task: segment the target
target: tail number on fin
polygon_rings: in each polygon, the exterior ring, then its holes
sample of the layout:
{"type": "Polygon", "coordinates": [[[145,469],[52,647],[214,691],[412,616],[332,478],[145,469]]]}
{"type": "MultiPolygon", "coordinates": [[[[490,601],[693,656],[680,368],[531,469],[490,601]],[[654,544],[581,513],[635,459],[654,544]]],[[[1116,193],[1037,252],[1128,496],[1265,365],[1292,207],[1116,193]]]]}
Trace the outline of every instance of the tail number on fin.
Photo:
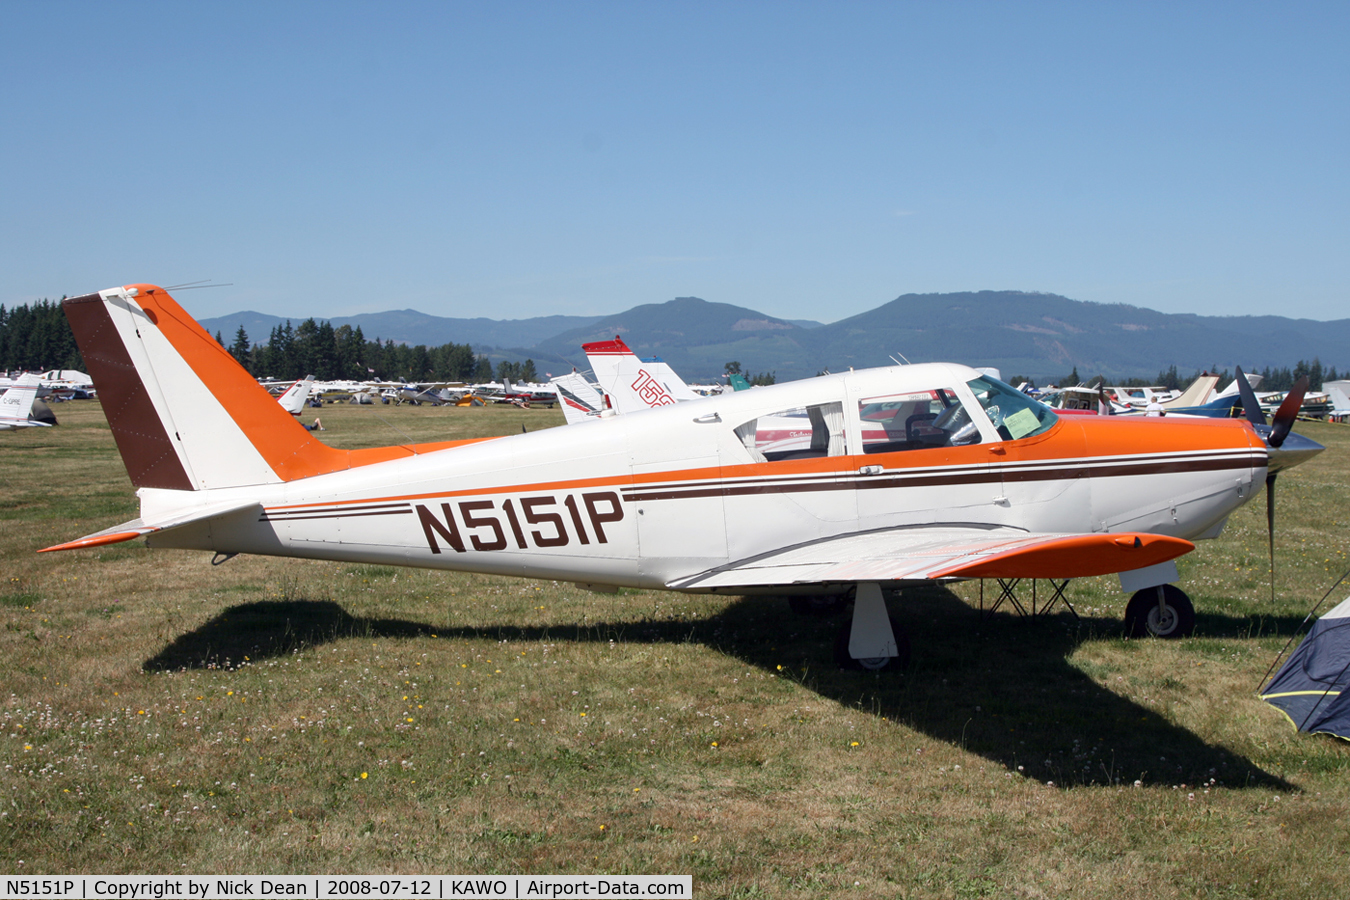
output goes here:
{"type": "Polygon", "coordinates": [[[580,494],[580,504],[575,496],[567,494],[561,503],[552,495],[534,496],[501,501],[500,506],[493,500],[472,500],[455,503],[441,502],[439,512],[425,505],[416,504],[415,509],[431,554],[440,554],[442,550],[438,539],[458,553],[474,551],[487,552],[507,549],[552,548],[567,546],[574,538],[582,544],[609,542],[604,530],[605,524],[621,521],[625,517],[621,502],[616,492],[605,491],[580,494]]]}
{"type": "Polygon", "coordinates": [[[651,376],[646,370],[640,369],[638,378],[632,383],[631,387],[645,403],[652,407],[672,405],[676,402],[658,381],[651,376]]]}

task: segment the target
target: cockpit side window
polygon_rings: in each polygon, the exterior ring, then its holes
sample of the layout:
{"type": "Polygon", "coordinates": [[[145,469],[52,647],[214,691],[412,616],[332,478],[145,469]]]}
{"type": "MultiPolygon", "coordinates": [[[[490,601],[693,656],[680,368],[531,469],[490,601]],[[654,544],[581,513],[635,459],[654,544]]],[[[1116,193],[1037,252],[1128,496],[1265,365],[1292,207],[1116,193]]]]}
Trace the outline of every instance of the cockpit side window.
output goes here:
{"type": "Polygon", "coordinates": [[[752,419],[735,428],[736,437],[754,461],[759,462],[848,455],[842,402],[834,402],[784,410],[752,419]]]}
{"type": "Polygon", "coordinates": [[[1005,440],[1015,440],[1040,434],[1049,429],[1058,420],[1050,408],[996,379],[985,376],[966,382],[1001,438],[1005,440]]]}
{"type": "Polygon", "coordinates": [[[864,453],[881,453],[979,443],[982,439],[978,426],[952,390],[942,388],[927,391],[870,398],[859,401],[859,414],[864,453]]]}

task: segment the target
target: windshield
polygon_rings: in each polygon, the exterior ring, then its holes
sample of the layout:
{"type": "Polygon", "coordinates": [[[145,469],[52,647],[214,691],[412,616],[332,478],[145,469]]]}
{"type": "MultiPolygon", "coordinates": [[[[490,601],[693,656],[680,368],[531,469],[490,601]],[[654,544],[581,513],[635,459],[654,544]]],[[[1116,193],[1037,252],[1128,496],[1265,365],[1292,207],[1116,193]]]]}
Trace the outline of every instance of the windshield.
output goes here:
{"type": "Polygon", "coordinates": [[[1050,408],[996,379],[985,376],[968,381],[968,386],[989,417],[991,423],[1004,440],[1015,440],[1036,435],[1048,430],[1056,421],[1056,416],[1050,408]]]}

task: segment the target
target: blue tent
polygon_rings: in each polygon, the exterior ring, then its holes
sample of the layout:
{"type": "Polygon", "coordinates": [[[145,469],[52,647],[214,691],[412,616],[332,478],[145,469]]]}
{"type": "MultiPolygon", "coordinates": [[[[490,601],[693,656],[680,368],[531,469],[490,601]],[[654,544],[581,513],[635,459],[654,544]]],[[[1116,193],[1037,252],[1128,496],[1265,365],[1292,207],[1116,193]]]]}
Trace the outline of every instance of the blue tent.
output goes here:
{"type": "Polygon", "coordinates": [[[1260,694],[1261,698],[1283,711],[1298,730],[1315,733],[1324,733],[1350,740],[1350,674],[1350,597],[1316,621],[1299,646],[1260,694]]]}

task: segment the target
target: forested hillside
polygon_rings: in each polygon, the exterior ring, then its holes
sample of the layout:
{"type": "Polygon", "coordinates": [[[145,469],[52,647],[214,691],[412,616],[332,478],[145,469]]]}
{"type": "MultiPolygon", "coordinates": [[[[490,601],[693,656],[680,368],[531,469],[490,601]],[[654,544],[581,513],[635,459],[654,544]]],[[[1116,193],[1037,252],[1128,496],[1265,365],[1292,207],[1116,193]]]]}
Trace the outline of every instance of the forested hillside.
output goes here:
{"type": "MultiPolygon", "coordinates": [[[[999,368],[1007,378],[1026,377],[1042,384],[1103,376],[1110,382],[1174,383],[1204,370],[1232,373],[1237,366],[1266,375],[1266,389],[1281,389],[1300,373],[1309,374],[1315,385],[1350,367],[1350,319],[1326,322],[1278,317],[1212,317],[1164,313],[1129,305],[1087,303],[1051,294],[1008,291],[985,291],[943,294],[904,295],[877,308],[828,324],[809,328],[744,307],[684,297],[603,317],[554,316],[494,323],[486,319],[450,319],[407,310],[367,314],[339,323],[312,317],[299,323],[246,313],[214,320],[273,322],[267,333],[252,333],[240,324],[227,333],[213,332],[254,375],[279,379],[299,377],[485,381],[492,377],[533,380],[574,367],[588,369],[581,344],[620,335],[641,357],[660,356],[689,382],[716,380],[733,359],[747,372],[771,374],[784,381],[847,368],[887,365],[893,360],[948,361],[999,368]],[[508,338],[549,334],[553,328],[565,329],[533,344],[496,344],[480,340],[484,334],[508,338]],[[432,345],[427,335],[449,335],[451,341],[432,345]],[[456,326],[477,337],[459,336],[456,326]]],[[[7,368],[79,368],[79,357],[58,303],[44,301],[0,311],[0,364],[7,368]]]]}
{"type": "MultiPolygon", "coordinates": [[[[533,365],[503,361],[496,372],[487,357],[475,354],[470,344],[447,343],[435,347],[366,339],[360,327],[344,325],[334,329],[329,322],[310,318],[293,327],[289,321],[273,329],[264,342],[254,342],[241,325],[228,343],[217,332],[216,339],[257,378],[296,379],[311,373],[321,380],[366,379],[424,381],[487,381],[502,375],[523,381],[533,374],[533,365]]],[[[0,305],[0,369],[42,371],[59,368],[84,370],[84,364],[60,303],[44,300],[7,309],[0,305]]]]}

